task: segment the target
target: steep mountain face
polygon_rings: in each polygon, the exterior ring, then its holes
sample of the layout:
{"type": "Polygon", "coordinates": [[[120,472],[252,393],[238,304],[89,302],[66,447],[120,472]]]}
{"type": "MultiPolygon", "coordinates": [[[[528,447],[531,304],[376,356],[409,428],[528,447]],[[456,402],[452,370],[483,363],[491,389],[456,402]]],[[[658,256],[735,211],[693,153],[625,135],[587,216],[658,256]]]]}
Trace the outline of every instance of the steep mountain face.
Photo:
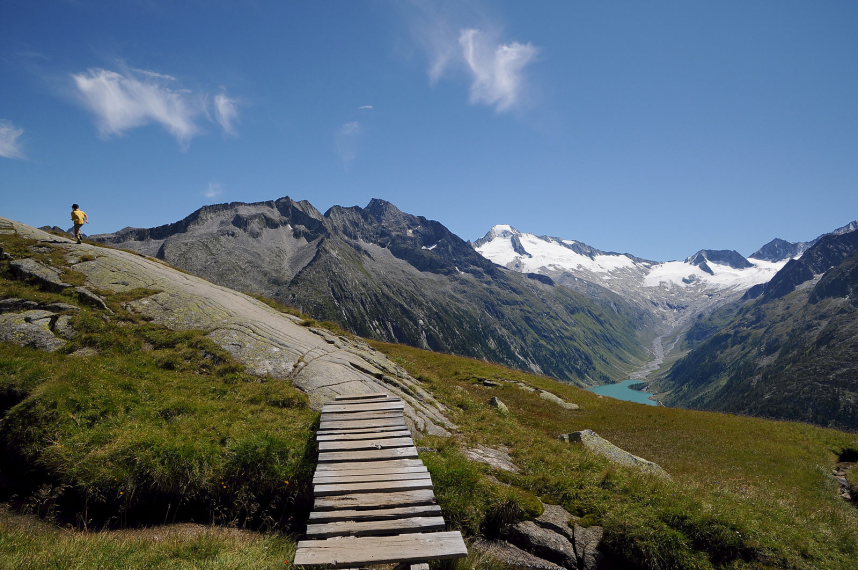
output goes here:
{"type": "Polygon", "coordinates": [[[259,293],[295,306],[321,320],[334,320],[360,335],[484,359],[555,376],[581,384],[597,384],[618,376],[643,359],[641,332],[651,328],[649,314],[603,288],[594,299],[563,287],[554,287],[541,276],[533,278],[498,267],[437,222],[402,212],[384,200],[372,200],[366,208],[333,207],[323,215],[306,201],[296,202],[288,198],[252,204],[235,203],[204,207],[177,223],[149,229],[128,228],[112,234],[93,237],[99,241],[148,254],[230,288],[259,293]]]}
{"type": "Polygon", "coordinates": [[[510,226],[498,225],[473,244],[476,251],[498,264],[520,272],[543,274],[562,286],[590,294],[600,290],[608,290],[622,296],[655,316],[660,334],[670,335],[683,330],[697,315],[738,298],[751,286],[766,282],[783,266],[784,262],[772,262],[760,259],[747,259],[737,252],[726,250],[702,250],[683,261],[655,262],[630,255],[602,251],[577,241],[524,233],[510,226]]]}
{"type": "Polygon", "coordinates": [[[797,259],[790,260],[771,281],[756,288],[753,299],[727,307],[696,324],[689,333],[696,346],[687,356],[677,362],[657,385],[658,389],[669,392],[665,400],[668,404],[797,420],[851,429],[858,428],[858,310],[858,231],[821,236],[797,259]]]}

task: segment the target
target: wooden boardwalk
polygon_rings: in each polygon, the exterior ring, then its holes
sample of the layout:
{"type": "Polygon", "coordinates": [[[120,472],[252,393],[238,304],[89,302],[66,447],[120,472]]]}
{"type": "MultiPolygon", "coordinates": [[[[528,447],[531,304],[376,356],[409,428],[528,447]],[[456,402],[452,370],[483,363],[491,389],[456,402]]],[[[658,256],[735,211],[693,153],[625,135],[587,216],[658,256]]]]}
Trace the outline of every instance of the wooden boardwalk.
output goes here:
{"type": "Polygon", "coordinates": [[[460,532],[445,532],[445,523],[435,499],[429,472],[418,457],[410,432],[405,424],[403,400],[383,394],[366,394],[355,396],[341,396],[324,406],[317,438],[319,450],[318,466],[314,475],[314,508],[309,518],[305,540],[299,541],[294,559],[294,565],[323,565],[335,568],[348,568],[391,563],[422,565],[429,560],[465,557],[467,551],[460,532]]]}

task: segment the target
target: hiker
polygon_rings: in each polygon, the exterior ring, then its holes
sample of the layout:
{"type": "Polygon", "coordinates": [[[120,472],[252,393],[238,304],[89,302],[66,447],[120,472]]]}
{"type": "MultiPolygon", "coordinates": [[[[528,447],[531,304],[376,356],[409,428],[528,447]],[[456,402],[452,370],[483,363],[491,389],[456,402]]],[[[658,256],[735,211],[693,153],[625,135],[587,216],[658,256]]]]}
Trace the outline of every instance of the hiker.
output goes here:
{"type": "Polygon", "coordinates": [[[88,216],[85,211],[80,210],[78,204],[72,204],[71,218],[73,222],[73,232],[78,244],[82,243],[80,230],[82,226],[88,222],[88,216]]]}

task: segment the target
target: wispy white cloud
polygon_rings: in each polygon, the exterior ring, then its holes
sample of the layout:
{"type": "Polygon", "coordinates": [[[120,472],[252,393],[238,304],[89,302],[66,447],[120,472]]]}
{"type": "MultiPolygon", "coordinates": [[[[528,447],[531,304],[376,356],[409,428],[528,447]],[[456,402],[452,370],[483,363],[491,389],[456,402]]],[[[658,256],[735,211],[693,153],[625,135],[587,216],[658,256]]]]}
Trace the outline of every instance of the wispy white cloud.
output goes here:
{"type": "Polygon", "coordinates": [[[222,92],[214,97],[214,103],[215,119],[227,134],[235,135],[235,127],[238,117],[238,104],[236,99],[230,97],[222,92]]]}
{"type": "Polygon", "coordinates": [[[335,143],[338,155],[344,166],[348,167],[358,156],[359,146],[359,141],[363,130],[360,122],[356,121],[349,121],[340,126],[335,135],[335,143]]]}
{"type": "MultiPolygon", "coordinates": [[[[199,122],[200,116],[209,117],[208,96],[180,87],[175,77],[157,72],[135,69],[119,72],[98,68],[71,75],[83,104],[94,114],[99,131],[103,137],[120,135],[132,129],[153,123],[158,124],[177,139],[182,146],[186,147],[192,138],[202,132],[199,122]]],[[[236,101],[222,93],[214,97],[214,119],[226,132],[233,134],[238,115],[236,101]]]]}
{"type": "Polygon", "coordinates": [[[499,113],[507,112],[521,106],[530,87],[526,74],[526,68],[536,60],[540,49],[531,43],[503,42],[500,27],[492,23],[492,19],[482,12],[464,9],[461,5],[451,5],[449,10],[438,8],[432,5],[412,3],[409,15],[413,37],[428,59],[427,75],[432,84],[449,77],[466,78],[470,82],[469,97],[471,103],[491,106],[499,113]],[[456,23],[476,20],[477,25],[463,26],[456,23]]]}
{"type": "Polygon", "coordinates": [[[371,105],[363,105],[359,107],[358,106],[358,110],[365,111],[373,110],[375,106],[371,105]]]}
{"type": "Polygon", "coordinates": [[[209,182],[207,188],[203,193],[204,197],[211,199],[220,196],[223,192],[223,188],[219,183],[215,182],[209,182]]]}
{"type": "Polygon", "coordinates": [[[525,84],[523,72],[525,67],[535,59],[539,49],[529,43],[523,44],[516,42],[508,44],[498,44],[483,32],[476,29],[467,29],[460,32],[459,43],[462,49],[462,55],[472,76],[470,91],[470,99],[472,103],[481,103],[492,106],[499,112],[509,111],[519,103],[525,84]]]}
{"type": "Polygon", "coordinates": [[[19,139],[24,133],[23,129],[15,127],[11,122],[4,120],[0,120],[0,157],[15,159],[21,159],[26,158],[20,144],[19,139]]]}

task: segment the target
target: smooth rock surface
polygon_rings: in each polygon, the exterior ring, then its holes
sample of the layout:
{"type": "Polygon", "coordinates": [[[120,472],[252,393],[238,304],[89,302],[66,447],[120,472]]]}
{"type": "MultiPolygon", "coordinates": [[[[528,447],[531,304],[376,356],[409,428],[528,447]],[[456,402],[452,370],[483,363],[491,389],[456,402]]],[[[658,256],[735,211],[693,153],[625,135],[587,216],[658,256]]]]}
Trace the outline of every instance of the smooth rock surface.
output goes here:
{"type": "Polygon", "coordinates": [[[507,451],[500,449],[496,449],[484,446],[478,446],[473,448],[468,448],[463,450],[464,455],[473,461],[484,463],[496,468],[514,473],[518,473],[519,469],[513,462],[507,451]]]}

